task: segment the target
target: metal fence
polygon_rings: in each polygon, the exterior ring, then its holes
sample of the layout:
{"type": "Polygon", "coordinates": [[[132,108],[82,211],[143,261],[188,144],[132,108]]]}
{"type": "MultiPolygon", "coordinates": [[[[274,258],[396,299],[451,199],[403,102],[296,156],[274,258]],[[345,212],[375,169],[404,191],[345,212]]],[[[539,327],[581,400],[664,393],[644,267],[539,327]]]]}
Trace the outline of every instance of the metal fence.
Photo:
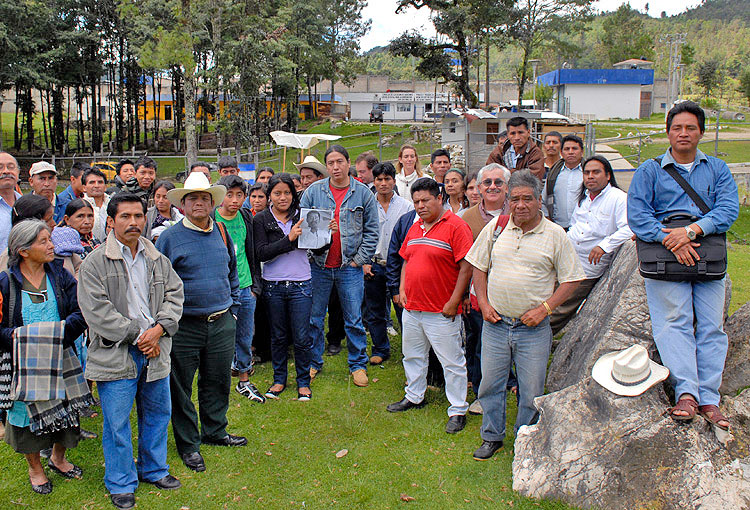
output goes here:
{"type": "MultiPolygon", "coordinates": [[[[394,161],[398,148],[406,143],[416,145],[421,159],[426,159],[436,148],[442,147],[440,124],[416,125],[394,131],[387,125],[379,124],[368,131],[344,136],[332,143],[344,146],[350,153],[352,162],[362,152],[371,151],[382,161],[394,161]]],[[[131,150],[123,155],[112,152],[74,154],[62,157],[46,154],[39,156],[17,156],[22,169],[27,171],[33,162],[43,160],[53,163],[64,176],[73,164],[79,160],[87,163],[109,161],[115,162],[124,158],[135,159],[145,154],[159,162],[169,161],[176,174],[189,168],[190,163],[185,154],[175,153],[170,154],[131,150]],[[179,160],[179,164],[175,165],[175,160],[179,160]]],[[[609,161],[626,160],[636,167],[645,159],[643,153],[646,146],[652,144],[650,137],[664,136],[665,129],[644,131],[635,126],[626,126],[636,134],[622,137],[597,138],[595,125],[588,121],[583,131],[573,132],[584,140],[586,156],[595,154],[597,144],[616,142],[618,146],[627,141],[634,154],[611,157],[609,161]]],[[[282,169],[294,172],[284,148],[271,142],[261,144],[260,150],[223,148],[220,155],[214,150],[199,150],[198,160],[215,163],[221,155],[232,155],[242,163],[252,163],[257,168],[269,166],[278,171],[282,169]]],[[[483,166],[497,142],[498,132],[471,132],[468,128],[463,140],[451,144],[451,154],[455,165],[470,170],[477,170],[483,166]]],[[[750,141],[746,139],[728,139],[719,137],[720,132],[715,123],[707,126],[706,135],[701,144],[705,146],[714,145],[703,149],[706,153],[718,155],[718,142],[750,141]]],[[[320,159],[328,144],[321,144],[306,152],[315,155],[320,159]]],[[[535,141],[541,144],[544,134],[536,131],[531,134],[535,141]]],[[[719,120],[721,126],[748,125],[740,123],[719,120]]],[[[301,153],[295,149],[295,160],[299,161],[301,153]]]]}

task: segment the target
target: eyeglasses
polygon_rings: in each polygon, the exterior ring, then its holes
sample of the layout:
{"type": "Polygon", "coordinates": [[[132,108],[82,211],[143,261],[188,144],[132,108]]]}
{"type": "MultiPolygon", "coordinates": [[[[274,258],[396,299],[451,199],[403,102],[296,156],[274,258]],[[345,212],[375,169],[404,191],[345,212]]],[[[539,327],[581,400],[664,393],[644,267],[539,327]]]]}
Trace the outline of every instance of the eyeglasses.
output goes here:
{"type": "Polygon", "coordinates": [[[496,187],[500,187],[504,185],[505,181],[499,178],[493,180],[488,178],[489,179],[485,179],[480,183],[486,187],[489,187],[494,183],[496,187]]]}

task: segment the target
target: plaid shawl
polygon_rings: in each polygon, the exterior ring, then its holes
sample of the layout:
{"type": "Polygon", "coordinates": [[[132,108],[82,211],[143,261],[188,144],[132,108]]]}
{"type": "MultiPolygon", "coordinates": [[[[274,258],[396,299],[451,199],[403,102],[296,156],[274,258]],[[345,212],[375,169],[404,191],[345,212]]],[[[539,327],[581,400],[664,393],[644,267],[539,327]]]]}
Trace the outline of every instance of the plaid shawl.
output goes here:
{"type": "Polygon", "coordinates": [[[31,431],[37,435],[78,426],[78,412],[95,403],[85,380],[80,363],[71,347],[63,349],[64,321],[56,322],[40,322],[16,328],[14,332],[14,367],[11,389],[15,400],[26,402],[29,410],[31,431]]]}

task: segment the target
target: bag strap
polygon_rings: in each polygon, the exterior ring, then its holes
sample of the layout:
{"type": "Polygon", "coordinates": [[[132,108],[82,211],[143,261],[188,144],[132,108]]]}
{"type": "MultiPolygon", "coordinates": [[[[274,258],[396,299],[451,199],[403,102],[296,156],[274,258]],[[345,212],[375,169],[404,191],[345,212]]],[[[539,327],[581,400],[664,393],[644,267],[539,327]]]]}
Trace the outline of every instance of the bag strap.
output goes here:
{"type": "Polygon", "coordinates": [[[510,216],[508,215],[498,215],[493,233],[493,237],[495,237],[501,233],[505,228],[509,222],[510,216]],[[496,231],[500,230],[500,232],[496,231]]]}
{"type": "MultiPolygon", "coordinates": [[[[707,214],[711,210],[700,196],[680,174],[674,167],[671,163],[663,168],[680,186],[688,195],[699,208],[703,214],[707,214]]],[[[662,157],[653,159],[661,166],[662,157]]]]}
{"type": "Polygon", "coordinates": [[[224,243],[228,250],[229,247],[227,238],[227,234],[225,228],[225,227],[222,222],[217,221],[215,222],[220,233],[224,243]]]}

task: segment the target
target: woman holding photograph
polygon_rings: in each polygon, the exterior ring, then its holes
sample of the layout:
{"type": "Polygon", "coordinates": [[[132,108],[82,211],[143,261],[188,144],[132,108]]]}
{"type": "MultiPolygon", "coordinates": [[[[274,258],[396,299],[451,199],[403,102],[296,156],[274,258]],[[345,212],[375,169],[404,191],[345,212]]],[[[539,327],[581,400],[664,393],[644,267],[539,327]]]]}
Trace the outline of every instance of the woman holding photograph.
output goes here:
{"type": "Polygon", "coordinates": [[[270,206],[256,215],[253,222],[256,255],[262,263],[263,295],[270,310],[275,310],[270,316],[272,362],[274,373],[273,385],[265,393],[266,398],[277,399],[285,389],[287,384],[288,343],[293,340],[298,400],[309,401],[312,397],[310,386],[310,364],[312,353],[312,342],[309,331],[312,295],[311,272],[306,250],[298,248],[298,239],[302,232],[299,210],[299,199],[293,180],[287,173],[273,175],[268,182],[266,190],[270,206]]]}

